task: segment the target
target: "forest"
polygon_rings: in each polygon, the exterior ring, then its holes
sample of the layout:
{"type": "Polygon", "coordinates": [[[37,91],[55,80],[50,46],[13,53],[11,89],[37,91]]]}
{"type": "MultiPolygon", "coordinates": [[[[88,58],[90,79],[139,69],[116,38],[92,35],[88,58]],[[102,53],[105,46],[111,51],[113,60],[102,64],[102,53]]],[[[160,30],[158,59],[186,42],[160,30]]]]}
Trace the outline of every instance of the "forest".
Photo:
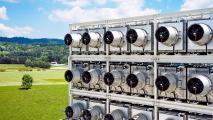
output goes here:
{"type": "Polygon", "coordinates": [[[66,46],[60,42],[64,42],[61,40],[57,43],[55,42],[53,43],[49,42],[49,43],[44,41],[44,43],[41,42],[41,40],[38,44],[36,39],[35,42],[32,42],[33,40],[31,40],[31,43],[32,44],[21,43],[17,43],[17,41],[13,42],[12,41],[8,42],[3,41],[2,42],[0,38],[0,64],[25,64],[26,66],[35,67],[47,68],[49,66],[50,62],[56,62],[61,64],[65,64],[67,63],[68,51],[67,46],[66,46]]]}

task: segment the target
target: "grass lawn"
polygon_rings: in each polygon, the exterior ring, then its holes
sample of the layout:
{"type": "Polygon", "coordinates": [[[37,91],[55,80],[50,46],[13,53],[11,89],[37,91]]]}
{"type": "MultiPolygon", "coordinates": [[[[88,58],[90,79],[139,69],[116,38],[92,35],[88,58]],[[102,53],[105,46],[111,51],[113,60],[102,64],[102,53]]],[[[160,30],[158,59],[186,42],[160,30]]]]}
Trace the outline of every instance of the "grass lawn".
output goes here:
{"type": "Polygon", "coordinates": [[[20,90],[18,86],[1,86],[0,89],[0,120],[58,120],[62,118],[65,118],[64,112],[63,112],[65,108],[68,104],[68,97],[67,92],[68,94],[68,89],[67,85],[43,85],[41,86],[33,86],[32,89],[28,90],[20,90]]]}
{"type": "Polygon", "coordinates": [[[55,67],[51,67],[51,69],[45,70],[40,69],[36,68],[32,69],[32,71],[19,71],[19,69],[27,68],[23,65],[11,64],[0,64],[0,69],[6,69],[6,71],[4,72],[0,72],[0,86],[17,85],[21,85],[21,79],[24,74],[29,74],[33,77],[34,81],[34,84],[40,85],[41,84],[66,84],[65,80],[64,79],[64,72],[66,71],[67,67],[65,66],[55,67]]]}
{"type": "Polygon", "coordinates": [[[22,64],[0,64],[0,68],[10,70],[22,68],[24,68],[26,67],[22,64]]]}

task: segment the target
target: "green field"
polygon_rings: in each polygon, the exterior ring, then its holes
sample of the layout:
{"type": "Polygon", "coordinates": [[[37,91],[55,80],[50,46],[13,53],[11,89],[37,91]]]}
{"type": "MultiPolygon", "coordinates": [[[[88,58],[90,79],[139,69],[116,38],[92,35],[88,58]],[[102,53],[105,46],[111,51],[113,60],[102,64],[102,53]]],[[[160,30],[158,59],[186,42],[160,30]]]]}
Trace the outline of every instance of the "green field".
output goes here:
{"type": "Polygon", "coordinates": [[[0,120],[58,120],[64,118],[65,118],[64,113],[64,109],[68,103],[67,102],[67,93],[68,89],[67,85],[43,85],[41,86],[33,86],[32,89],[28,90],[22,90],[18,89],[21,87],[17,86],[1,86],[0,89],[0,120]]]}
{"type": "Polygon", "coordinates": [[[51,67],[51,69],[44,70],[39,68],[27,68],[23,65],[11,64],[0,64],[0,120],[58,120],[64,118],[64,110],[68,103],[68,94],[67,96],[68,90],[67,83],[64,79],[64,73],[67,68],[66,66],[58,67],[51,67]],[[24,90],[20,89],[21,79],[24,74],[30,74],[34,80],[32,89],[28,90],[24,90]]]}
{"type": "Polygon", "coordinates": [[[33,77],[34,81],[34,85],[54,84],[66,84],[66,82],[64,80],[64,73],[67,68],[66,66],[58,67],[51,67],[51,69],[43,70],[44,69],[35,68],[26,68],[28,69],[30,69],[33,71],[22,71],[22,69],[26,69],[25,65],[9,64],[0,64],[0,69],[3,69],[7,71],[1,72],[0,73],[0,86],[17,85],[21,85],[21,79],[24,74],[29,74],[33,77]]]}

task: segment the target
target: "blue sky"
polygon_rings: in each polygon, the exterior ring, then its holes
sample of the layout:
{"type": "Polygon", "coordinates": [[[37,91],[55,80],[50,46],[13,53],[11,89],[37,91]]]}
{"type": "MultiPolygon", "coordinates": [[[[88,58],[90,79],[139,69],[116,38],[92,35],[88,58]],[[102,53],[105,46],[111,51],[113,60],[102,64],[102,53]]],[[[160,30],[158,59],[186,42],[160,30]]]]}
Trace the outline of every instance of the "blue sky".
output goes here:
{"type": "Polygon", "coordinates": [[[0,0],[0,36],[14,37],[15,36],[21,36],[33,38],[59,38],[63,39],[65,33],[69,32],[68,24],[71,23],[108,19],[135,16],[151,14],[160,13],[180,11],[185,10],[205,8],[209,7],[213,7],[213,3],[212,0],[0,0]]]}

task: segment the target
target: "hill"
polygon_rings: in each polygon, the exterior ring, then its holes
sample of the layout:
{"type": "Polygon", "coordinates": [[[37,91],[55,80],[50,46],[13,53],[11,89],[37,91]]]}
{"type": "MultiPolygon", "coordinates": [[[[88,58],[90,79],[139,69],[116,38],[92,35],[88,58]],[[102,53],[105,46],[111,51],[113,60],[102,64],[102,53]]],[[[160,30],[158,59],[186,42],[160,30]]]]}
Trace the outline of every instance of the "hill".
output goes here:
{"type": "Polygon", "coordinates": [[[19,44],[56,44],[60,45],[64,44],[64,41],[60,39],[53,39],[43,38],[35,39],[20,37],[6,38],[8,37],[0,37],[0,42],[14,43],[19,44]]]}

